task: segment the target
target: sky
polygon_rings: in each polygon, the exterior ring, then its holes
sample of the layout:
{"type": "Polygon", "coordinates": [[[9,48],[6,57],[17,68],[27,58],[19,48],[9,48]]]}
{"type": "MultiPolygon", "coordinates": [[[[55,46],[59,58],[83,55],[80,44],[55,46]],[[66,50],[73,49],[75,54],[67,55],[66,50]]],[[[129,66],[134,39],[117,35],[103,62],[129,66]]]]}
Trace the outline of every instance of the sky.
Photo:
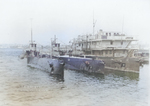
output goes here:
{"type": "Polygon", "coordinates": [[[120,32],[124,33],[129,36],[133,36],[134,38],[138,39],[140,43],[145,43],[149,44],[150,38],[150,0],[0,0],[0,44],[28,44],[31,39],[31,22],[32,24],[33,40],[41,44],[46,45],[50,44],[51,39],[55,34],[57,38],[64,43],[68,44],[70,40],[77,37],[78,35],[89,34],[93,34],[93,17],[96,22],[95,27],[95,32],[101,29],[104,31],[109,31],[120,32]],[[32,18],[32,22],[31,21],[32,18]]]}

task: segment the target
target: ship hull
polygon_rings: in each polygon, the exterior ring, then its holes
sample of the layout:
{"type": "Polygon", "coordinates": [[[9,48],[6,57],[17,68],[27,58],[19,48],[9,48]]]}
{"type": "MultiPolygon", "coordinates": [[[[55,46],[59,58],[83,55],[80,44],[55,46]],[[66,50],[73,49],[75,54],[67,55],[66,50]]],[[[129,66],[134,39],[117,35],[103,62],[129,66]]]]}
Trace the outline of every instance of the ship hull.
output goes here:
{"type": "Polygon", "coordinates": [[[27,59],[27,64],[30,66],[38,68],[50,73],[52,75],[57,75],[62,76],[63,79],[64,75],[64,62],[61,60],[54,59],[48,58],[44,58],[34,57],[28,56],[27,59]]]}
{"type": "Polygon", "coordinates": [[[59,59],[63,60],[65,63],[65,68],[67,69],[81,71],[85,71],[91,73],[99,73],[104,74],[104,65],[103,61],[99,60],[95,60],[88,58],[80,58],[76,57],[78,58],[74,57],[59,57],[59,59]]]}
{"type": "Polygon", "coordinates": [[[140,68],[140,62],[136,60],[138,59],[134,58],[121,58],[107,57],[101,57],[99,56],[100,59],[104,61],[105,65],[105,69],[118,70],[123,71],[134,72],[138,73],[140,68]]]}

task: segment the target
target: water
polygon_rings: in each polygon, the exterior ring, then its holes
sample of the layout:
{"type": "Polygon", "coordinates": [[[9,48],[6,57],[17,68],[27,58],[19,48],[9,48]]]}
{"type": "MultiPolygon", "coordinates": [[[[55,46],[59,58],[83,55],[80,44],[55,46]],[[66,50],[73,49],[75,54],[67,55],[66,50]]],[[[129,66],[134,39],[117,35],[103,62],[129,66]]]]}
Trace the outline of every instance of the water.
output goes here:
{"type": "Polygon", "coordinates": [[[17,57],[23,52],[19,49],[0,49],[0,106],[111,106],[149,106],[148,102],[149,100],[149,96],[148,94],[150,89],[148,85],[149,83],[149,65],[145,65],[140,68],[140,73],[138,74],[133,73],[115,72],[110,72],[105,75],[91,75],[84,73],[79,73],[75,71],[65,70],[65,77],[64,82],[59,81],[55,78],[48,75],[50,74],[42,70],[37,69],[33,68],[27,66],[26,59],[22,60],[17,57]]]}

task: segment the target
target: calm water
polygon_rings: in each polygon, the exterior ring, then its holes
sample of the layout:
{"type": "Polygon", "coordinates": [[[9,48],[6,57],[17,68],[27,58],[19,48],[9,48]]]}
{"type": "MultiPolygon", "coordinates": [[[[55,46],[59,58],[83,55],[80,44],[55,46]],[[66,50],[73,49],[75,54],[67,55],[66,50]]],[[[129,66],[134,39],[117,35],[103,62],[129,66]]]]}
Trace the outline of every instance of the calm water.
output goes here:
{"type": "Polygon", "coordinates": [[[139,74],[119,72],[109,73],[105,75],[91,75],[84,73],[79,73],[75,71],[65,70],[65,81],[63,82],[56,80],[57,79],[48,75],[50,74],[44,71],[45,70],[41,70],[34,68],[28,67],[26,63],[26,59],[22,60],[17,57],[23,52],[19,49],[0,49],[0,106],[150,106],[148,102],[150,98],[149,95],[150,86],[149,88],[149,65],[145,65],[140,68],[140,72],[139,74]]]}

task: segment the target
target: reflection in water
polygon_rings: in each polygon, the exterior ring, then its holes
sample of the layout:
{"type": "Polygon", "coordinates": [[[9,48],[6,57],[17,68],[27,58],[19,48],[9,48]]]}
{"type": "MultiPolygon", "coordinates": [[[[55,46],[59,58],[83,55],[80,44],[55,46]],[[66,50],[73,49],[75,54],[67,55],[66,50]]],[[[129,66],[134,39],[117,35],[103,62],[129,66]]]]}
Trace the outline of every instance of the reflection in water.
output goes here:
{"type": "Polygon", "coordinates": [[[30,69],[34,70],[38,70],[42,71],[46,73],[55,80],[62,82],[61,81],[63,82],[64,80],[64,76],[57,75],[53,75],[48,72],[47,70],[43,70],[42,68],[33,66],[33,68],[31,65],[27,65],[30,69]]]}
{"type": "Polygon", "coordinates": [[[121,77],[125,79],[129,79],[128,78],[131,80],[139,80],[139,73],[131,72],[122,71],[114,70],[105,70],[105,75],[111,74],[112,75],[115,77],[121,77]]]}
{"type": "Polygon", "coordinates": [[[11,49],[0,49],[0,102],[0,106],[61,106],[111,106],[109,105],[118,106],[148,106],[148,91],[149,89],[147,85],[148,81],[148,74],[149,68],[148,70],[149,65],[145,65],[140,68],[140,72],[139,74],[115,71],[113,72],[109,70],[105,75],[97,74],[80,73],[75,71],[65,70],[64,76],[64,81],[57,80],[57,77],[52,77],[47,72],[35,68],[27,67],[26,60],[21,60],[17,57],[21,52],[21,50],[11,49]]]}

